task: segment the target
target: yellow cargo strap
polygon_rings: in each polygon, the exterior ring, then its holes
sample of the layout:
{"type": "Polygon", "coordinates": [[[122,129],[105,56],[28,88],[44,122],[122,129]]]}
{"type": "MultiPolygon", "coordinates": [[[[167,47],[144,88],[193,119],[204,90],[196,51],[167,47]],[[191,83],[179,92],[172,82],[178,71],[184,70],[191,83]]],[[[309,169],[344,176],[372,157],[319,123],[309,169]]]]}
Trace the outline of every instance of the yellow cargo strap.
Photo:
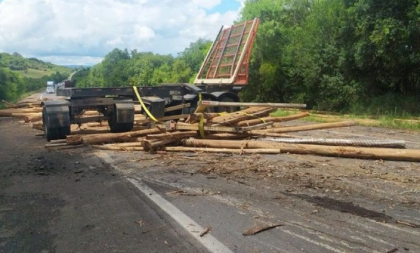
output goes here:
{"type": "MultiPolygon", "coordinates": [[[[205,137],[204,126],[204,116],[202,112],[199,123],[199,132],[201,137],[203,138],[205,137]]],[[[198,105],[200,101],[201,103],[202,99],[202,95],[200,91],[198,94],[198,98],[199,98],[197,103],[197,107],[196,108],[195,113],[197,113],[199,108],[198,105]]]]}
{"type": "Polygon", "coordinates": [[[153,121],[158,122],[158,121],[150,112],[147,108],[142,100],[140,95],[139,94],[138,90],[136,86],[133,86],[133,89],[142,107],[146,113],[153,121]]]}

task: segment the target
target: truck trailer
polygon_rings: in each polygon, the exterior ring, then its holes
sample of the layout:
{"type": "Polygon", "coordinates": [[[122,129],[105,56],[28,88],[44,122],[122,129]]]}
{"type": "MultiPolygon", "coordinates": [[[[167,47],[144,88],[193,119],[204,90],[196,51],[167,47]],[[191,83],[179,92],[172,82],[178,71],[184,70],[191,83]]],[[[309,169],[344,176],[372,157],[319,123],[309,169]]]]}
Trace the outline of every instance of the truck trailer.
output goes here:
{"type": "MultiPolygon", "coordinates": [[[[184,83],[162,84],[155,86],[114,87],[108,88],[76,88],[69,84],[58,88],[56,92],[57,96],[64,96],[65,100],[53,100],[43,102],[43,121],[45,136],[48,141],[63,138],[70,134],[70,125],[103,120],[108,121],[111,132],[121,132],[130,131],[134,124],[134,105],[139,103],[145,116],[155,119],[160,119],[173,115],[181,115],[193,113],[196,109],[199,102],[203,100],[225,102],[240,102],[238,93],[247,84],[250,55],[259,23],[257,18],[226,28],[222,27],[205,58],[193,84],[184,83]],[[103,116],[98,116],[85,118],[80,116],[87,110],[96,110],[103,116]]],[[[237,109],[234,107],[214,107],[213,111],[231,111],[237,109]]]]}

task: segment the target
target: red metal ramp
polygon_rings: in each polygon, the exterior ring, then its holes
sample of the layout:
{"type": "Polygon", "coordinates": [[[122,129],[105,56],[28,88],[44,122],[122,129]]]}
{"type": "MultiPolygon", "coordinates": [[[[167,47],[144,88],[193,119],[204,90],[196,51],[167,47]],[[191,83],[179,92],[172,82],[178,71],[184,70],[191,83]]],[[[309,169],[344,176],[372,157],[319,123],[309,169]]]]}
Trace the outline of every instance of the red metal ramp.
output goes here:
{"type": "Polygon", "coordinates": [[[197,84],[230,84],[243,85],[247,84],[248,78],[249,61],[254,40],[257,30],[259,22],[258,18],[234,25],[228,28],[222,28],[212,45],[202,65],[194,83],[197,84]]]}

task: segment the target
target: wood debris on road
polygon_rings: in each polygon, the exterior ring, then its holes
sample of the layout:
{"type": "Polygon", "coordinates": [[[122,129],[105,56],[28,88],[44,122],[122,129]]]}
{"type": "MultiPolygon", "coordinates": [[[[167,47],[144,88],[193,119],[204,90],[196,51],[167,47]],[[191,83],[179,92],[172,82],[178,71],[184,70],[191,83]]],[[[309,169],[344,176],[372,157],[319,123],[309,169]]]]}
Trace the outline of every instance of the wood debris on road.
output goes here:
{"type": "MultiPolygon", "coordinates": [[[[231,113],[198,112],[187,115],[177,115],[161,118],[158,123],[153,123],[143,115],[135,114],[135,125],[132,131],[120,133],[110,133],[108,123],[103,121],[99,122],[92,122],[81,125],[72,125],[71,130],[72,134],[59,143],[53,142],[45,145],[49,148],[56,147],[62,148],[67,145],[87,145],[99,149],[120,151],[175,152],[212,152],[238,154],[278,154],[282,153],[305,154],[354,158],[408,161],[420,161],[420,150],[414,149],[405,149],[405,142],[397,140],[363,140],[315,138],[306,138],[289,135],[288,133],[345,127],[351,127],[357,124],[353,121],[323,123],[289,126],[279,126],[278,122],[292,121],[309,116],[310,112],[298,112],[293,115],[278,117],[269,116],[276,108],[263,106],[259,104],[231,113]],[[182,119],[176,121],[171,119],[182,119]]],[[[9,108],[0,110],[0,116],[11,117],[21,117],[35,129],[43,131],[41,103],[29,102],[23,102],[19,104],[9,104],[9,108]]],[[[95,111],[86,111],[82,117],[95,117],[99,113],[95,111]]]]}

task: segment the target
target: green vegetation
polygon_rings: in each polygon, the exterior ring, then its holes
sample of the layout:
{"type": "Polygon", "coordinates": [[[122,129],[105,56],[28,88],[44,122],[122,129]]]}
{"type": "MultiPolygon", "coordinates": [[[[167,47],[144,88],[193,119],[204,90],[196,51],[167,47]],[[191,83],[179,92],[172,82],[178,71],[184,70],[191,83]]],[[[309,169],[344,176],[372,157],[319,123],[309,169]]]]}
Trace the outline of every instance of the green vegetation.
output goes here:
{"type": "MultiPolygon", "coordinates": [[[[358,125],[363,126],[371,126],[388,128],[395,129],[402,129],[409,130],[420,131],[420,118],[399,118],[398,115],[391,115],[373,116],[363,115],[334,113],[332,114],[324,114],[324,112],[310,111],[310,115],[307,117],[301,119],[308,122],[325,123],[331,122],[350,121],[355,121],[358,125]]],[[[282,117],[292,115],[299,113],[299,110],[295,109],[291,109],[287,110],[283,109],[280,109],[270,114],[270,115],[276,117],[282,117]]]]}
{"type": "Polygon", "coordinates": [[[186,83],[193,82],[195,76],[198,71],[205,56],[211,45],[210,41],[200,39],[193,43],[176,57],[169,55],[161,55],[148,52],[137,52],[135,49],[128,53],[128,50],[115,49],[105,56],[103,61],[89,69],[83,69],[77,72],[73,77],[78,87],[113,87],[134,85],[141,86],[155,86],[164,83],[186,83]]]}
{"type": "Polygon", "coordinates": [[[19,99],[22,95],[40,90],[46,86],[46,82],[49,80],[60,82],[68,77],[72,71],[71,69],[44,62],[34,58],[27,59],[16,53],[11,54],[5,53],[0,53],[0,107],[2,106],[1,101],[3,100],[13,102],[19,99]]]}
{"type": "Polygon", "coordinates": [[[245,20],[258,16],[261,21],[253,53],[249,85],[243,97],[248,100],[256,101],[289,102],[306,103],[309,108],[341,112],[349,112],[359,114],[375,114],[420,115],[420,43],[420,0],[323,0],[313,1],[291,0],[247,0],[241,18],[245,20]]]}

